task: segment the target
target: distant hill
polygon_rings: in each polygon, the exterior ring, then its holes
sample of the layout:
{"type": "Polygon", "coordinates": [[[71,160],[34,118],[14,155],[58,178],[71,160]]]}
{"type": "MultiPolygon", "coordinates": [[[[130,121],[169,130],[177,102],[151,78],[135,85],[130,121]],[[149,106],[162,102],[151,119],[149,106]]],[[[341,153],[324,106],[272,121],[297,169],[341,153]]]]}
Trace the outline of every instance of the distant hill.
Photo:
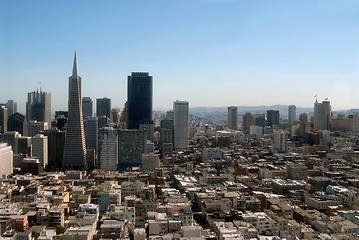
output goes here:
{"type": "MultiPolygon", "coordinates": [[[[281,116],[286,116],[288,112],[288,105],[272,105],[270,106],[238,106],[238,109],[239,113],[251,112],[258,113],[263,113],[263,114],[267,112],[267,110],[279,110],[281,116]]],[[[190,108],[190,113],[195,115],[200,114],[198,115],[207,114],[214,114],[227,113],[227,107],[193,107],[195,108],[190,108]]],[[[309,108],[297,107],[296,111],[298,115],[302,113],[309,113],[313,112],[313,108],[309,108]]]]}

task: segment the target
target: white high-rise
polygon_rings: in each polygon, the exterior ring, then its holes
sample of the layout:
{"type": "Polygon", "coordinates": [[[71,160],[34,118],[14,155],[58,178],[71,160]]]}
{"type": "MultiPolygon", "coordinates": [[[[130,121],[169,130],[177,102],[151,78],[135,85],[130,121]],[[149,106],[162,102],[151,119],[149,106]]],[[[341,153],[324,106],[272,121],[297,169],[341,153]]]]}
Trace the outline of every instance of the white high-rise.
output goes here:
{"type": "Polygon", "coordinates": [[[98,149],[99,167],[100,169],[111,170],[117,170],[118,154],[118,138],[117,129],[116,129],[111,126],[107,126],[105,127],[100,129],[98,135],[98,149]]]}
{"type": "Polygon", "coordinates": [[[176,100],[173,104],[173,115],[174,137],[174,150],[186,150],[188,149],[189,141],[189,103],[186,101],[180,101],[176,100]]]}
{"type": "Polygon", "coordinates": [[[288,108],[288,122],[289,124],[293,124],[296,119],[296,106],[294,105],[289,105],[288,108]]]}
{"type": "Polygon", "coordinates": [[[322,103],[318,103],[317,99],[316,102],[314,104],[314,129],[317,130],[330,130],[331,126],[331,117],[332,113],[331,112],[331,108],[330,101],[323,101],[322,103]]]}
{"type": "Polygon", "coordinates": [[[274,149],[278,151],[279,152],[283,153],[287,152],[287,139],[288,135],[283,131],[278,131],[274,132],[274,149]]]}
{"type": "Polygon", "coordinates": [[[6,143],[0,143],[0,178],[4,176],[7,176],[13,173],[13,152],[11,146],[10,146],[6,143]]]}
{"type": "Polygon", "coordinates": [[[39,159],[43,167],[45,168],[48,163],[48,137],[43,135],[44,134],[37,134],[37,135],[31,138],[31,145],[32,143],[31,152],[31,156],[39,159]]]}

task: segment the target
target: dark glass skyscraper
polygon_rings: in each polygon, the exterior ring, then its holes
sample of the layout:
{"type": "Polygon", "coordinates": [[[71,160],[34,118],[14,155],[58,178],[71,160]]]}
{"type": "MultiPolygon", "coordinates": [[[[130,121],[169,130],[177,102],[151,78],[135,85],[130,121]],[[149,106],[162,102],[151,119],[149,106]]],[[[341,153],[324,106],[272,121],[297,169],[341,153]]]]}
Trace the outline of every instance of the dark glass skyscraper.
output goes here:
{"type": "Polygon", "coordinates": [[[101,116],[105,116],[109,118],[111,117],[111,99],[107,98],[99,98],[101,99],[97,99],[96,106],[96,116],[101,117],[101,116]]]}
{"type": "Polygon", "coordinates": [[[139,129],[140,121],[152,121],[152,104],[153,80],[152,76],[149,76],[149,73],[141,72],[133,72],[128,78],[128,95],[127,93],[128,101],[128,129],[139,129]]]}

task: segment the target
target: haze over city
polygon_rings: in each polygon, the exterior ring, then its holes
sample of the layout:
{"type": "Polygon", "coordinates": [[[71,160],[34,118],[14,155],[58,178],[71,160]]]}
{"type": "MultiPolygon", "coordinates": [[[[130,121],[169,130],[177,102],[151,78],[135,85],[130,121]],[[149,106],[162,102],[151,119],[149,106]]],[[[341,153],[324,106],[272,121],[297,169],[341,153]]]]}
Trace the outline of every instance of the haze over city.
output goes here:
{"type": "Polygon", "coordinates": [[[150,72],[154,82],[154,111],[171,109],[173,100],[180,99],[189,101],[192,107],[204,106],[213,107],[234,105],[243,106],[294,104],[300,107],[312,107],[317,94],[320,101],[328,97],[334,110],[359,108],[359,70],[359,31],[359,1],[294,1],[250,1],[212,0],[208,1],[64,1],[2,1],[0,9],[0,27],[2,31],[0,38],[0,75],[2,86],[0,102],[4,102],[8,99],[17,99],[20,112],[24,112],[27,93],[34,90],[41,83],[43,90],[52,93],[52,109],[67,109],[67,79],[71,75],[74,50],[78,52],[79,72],[83,79],[83,95],[95,98],[108,97],[112,99],[112,105],[122,109],[126,98],[127,76],[136,71],[150,72]]]}

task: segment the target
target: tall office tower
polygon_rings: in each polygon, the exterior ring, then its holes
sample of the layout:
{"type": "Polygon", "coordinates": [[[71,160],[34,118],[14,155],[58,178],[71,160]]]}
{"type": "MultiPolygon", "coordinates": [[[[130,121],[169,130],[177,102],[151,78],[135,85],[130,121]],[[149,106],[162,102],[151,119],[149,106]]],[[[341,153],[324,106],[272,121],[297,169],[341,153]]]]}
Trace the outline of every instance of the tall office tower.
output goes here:
{"type": "Polygon", "coordinates": [[[277,110],[268,110],[267,113],[267,126],[273,127],[274,125],[278,125],[279,123],[279,111],[277,110]]]}
{"type": "Polygon", "coordinates": [[[246,112],[244,116],[243,114],[242,121],[242,131],[245,133],[249,133],[250,131],[250,126],[255,125],[255,121],[254,116],[252,113],[248,112],[246,112]]]}
{"type": "Polygon", "coordinates": [[[64,129],[68,119],[63,115],[61,115],[57,117],[56,120],[56,125],[57,129],[61,130],[64,129]]]}
{"type": "Polygon", "coordinates": [[[274,132],[274,149],[278,151],[279,152],[283,153],[287,152],[287,139],[288,135],[283,131],[278,131],[274,132]]]}
{"type": "Polygon", "coordinates": [[[5,105],[5,106],[8,110],[8,116],[9,116],[17,112],[17,102],[13,100],[8,100],[6,104],[5,105]]]}
{"type": "Polygon", "coordinates": [[[26,104],[26,116],[27,120],[35,120],[39,122],[47,122],[49,127],[51,126],[51,94],[46,92],[43,92],[40,86],[36,91],[29,93],[28,94],[28,100],[26,104]]]}
{"type": "Polygon", "coordinates": [[[161,152],[165,154],[167,153],[171,153],[173,150],[173,119],[169,118],[164,118],[166,119],[161,120],[160,141],[161,152]]]}
{"type": "Polygon", "coordinates": [[[98,145],[98,117],[88,117],[86,122],[85,133],[86,145],[86,149],[94,149],[97,153],[98,145]]]}
{"type": "Polygon", "coordinates": [[[121,113],[119,109],[112,109],[111,112],[111,120],[114,124],[119,125],[120,125],[121,113]]]}
{"type": "Polygon", "coordinates": [[[13,173],[13,152],[11,146],[10,146],[6,143],[0,143],[0,178],[3,177],[5,177],[13,173]]]}
{"type": "Polygon", "coordinates": [[[49,129],[48,124],[47,122],[39,122],[35,120],[36,121],[28,121],[28,134],[26,134],[30,137],[32,137],[45,130],[49,129]]]}
{"type": "Polygon", "coordinates": [[[89,117],[93,117],[94,115],[94,108],[93,99],[90,97],[83,97],[82,100],[82,106],[83,116],[83,120],[86,120],[88,116],[89,117]]]}
{"type": "Polygon", "coordinates": [[[98,129],[100,129],[104,127],[108,124],[110,123],[110,118],[106,116],[101,116],[96,118],[98,118],[98,129]]]}
{"type": "Polygon", "coordinates": [[[301,113],[299,117],[299,121],[298,136],[303,137],[305,137],[306,133],[310,132],[310,124],[308,122],[308,118],[306,113],[301,113]]]}
{"type": "Polygon", "coordinates": [[[314,129],[317,130],[330,130],[331,126],[331,121],[332,115],[330,101],[323,101],[322,103],[318,103],[317,99],[316,102],[314,104],[314,129]]]}
{"type": "Polygon", "coordinates": [[[20,133],[22,135],[26,135],[27,133],[27,123],[24,115],[21,114],[17,112],[8,117],[7,130],[10,131],[16,131],[20,133]]]}
{"type": "Polygon", "coordinates": [[[7,132],[7,128],[8,116],[7,109],[4,105],[0,105],[0,133],[2,133],[3,134],[7,132]]]}
{"type": "Polygon", "coordinates": [[[126,101],[122,112],[120,118],[120,124],[122,128],[122,129],[126,129],[128,126],[128,105],[127,101],[126,101]]]}
{"type": "Polygon", "coordinates": [[[174,136],[174,150],[186,150],[188,149],[189,141],[189,103],[186,101],[180,101],[176,100],[173,104],[173,114],[174,136]]]}
{"type": "Polygon", "coordinates": [[[72,77],[69,77],[69,86],[68,109],[68,120],[66,130],[63,164],[63,169],[86,170],[86,153],[85,138],[83,121],[82,112],[82,78],[78,75],[77,56],[76,51],[75,53],[72,77]]]}
{"type": "Polygon", "coordinates": [[[266,123],[265,116],[265,114],[255,114],[254,119],[254,125],[257,126],[261,127],[265,127],[266,123]]]}
{"type": "Polygon", "coordinates": [[[112,170],[117,170],[118,156],[118,131],[112,126],[106,126],[106,127],[99,129],[98,140],[98,155],[99,169],[112,170]]]}
{"type": "Polygon", "coordinates": [[[294,105],[289,105],[288,108],[288,120],[289,124],[293,124],[296,119],[296,106],[294,105]]]}
{"type": "Polygon", "coordinates": [[[166,118],[173,119],[173,110],[168,110],[166,113],[166,118]]]}
{"type": "Polygon", "coordinates": [[[31,138],[31,156],[39,159],[43,167],[44,169],[48,163],[48,137],[43,135],[44,134],[37,134],[37,135],[31,138]]]}
{"type": "Polygon", "coordinates": [[[237,130],[238,128],[238,107],[233,106],[229,106],[231,107],[228,107],[228,128],[233,130],[237,130]]]}
{"type": "Polygon", "coordinates": [[[141,72],[133,72],[128,78],[128,91],[127,95],[128,101],[128,129],[139,129],[140,121],[152,121],[152,98],[153,80],[152,76],[149,76],[149,73],[141,72]]]}
{"type": "Polygon", "coordinates": [[[146,138],[144,132],[140,130],[134,129],[122,129],[124,130],[119,130],[118,134],[118,146],[119,144],[118,151],[119,151],[118,156],[119,160],[118,163],[118,167],[120,171],[125,171],[127,168],[138,167],[142,164],[142,154],[146,154],[146,138]]]}
{"type": "Polygon", "coordinates": [[[63,158],[65,139],[65,131],[61,130],[53,129],[49,130],[45,130],[43,134],[48,137],[48,160],[51,161],[58,162],[62,162],[63,158]]]}
{"type": "Polygon", "coordinates": [[[13,167],[18,168],[20,167],[20,163],[23,158],[30,154],[31,142],[31,138],[22,136],[18,132],[14,131],[9,131],[5,134],[1,134],[0,137],[0,142],[2,142],[6,143],[11,146],[13,153],[13,167]]]}
{"type": "Polygon", "coordinates": [[[105,116],[109,118],[111,118],[111,99],[107,98],[100,98],[96,99],[96,116],[100,117],[101,116],[105,116]]]}
{"type": "Polygon", "coordinates": [[[146,139],[152,142],[153,144],[154,140],[154,123],[151,119],[151,121],[140,121],[140,125],[139,126],[140,130],[141,130],[145,131],[146,139]]]}

